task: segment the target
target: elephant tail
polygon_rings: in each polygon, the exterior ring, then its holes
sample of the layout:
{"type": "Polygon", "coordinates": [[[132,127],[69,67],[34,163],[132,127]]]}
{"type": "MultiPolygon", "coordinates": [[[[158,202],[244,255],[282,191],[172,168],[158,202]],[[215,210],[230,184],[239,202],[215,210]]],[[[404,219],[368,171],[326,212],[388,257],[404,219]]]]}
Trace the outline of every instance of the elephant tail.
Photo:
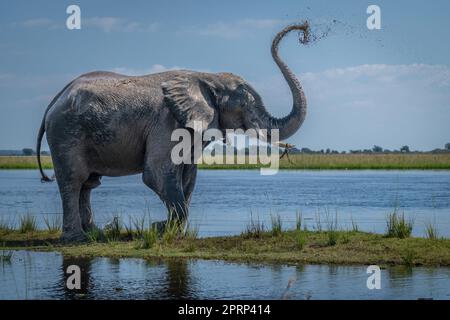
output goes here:
{"type": "Polygon", "coordinates": [[[44,118],[41,124],[38,135],[37,140],[37,145],[36,149],[38,166],[41,174],[41,182],[50,182],[54,180],[50,178],[44,173],[44,172],[42,168],[41,159],[41,143],[43,136],[45,132],[45,116],[44,114],[44,118]]]}
{"type": "Polygon", "coordinates": [[[42,168],[41,157],[41,143],[45,130],[46,117],[48,112],[54,104],[59,98],[62,94],[73,82],[74,81],[72,81],[63,88],[53,99],[47,107],[44,114],[38,134],[37,139],[37,143],[36,150],[38,167],[41,174],[41,182],[52,182],[54,179],[48,177],[45,173],[42,168]]]}

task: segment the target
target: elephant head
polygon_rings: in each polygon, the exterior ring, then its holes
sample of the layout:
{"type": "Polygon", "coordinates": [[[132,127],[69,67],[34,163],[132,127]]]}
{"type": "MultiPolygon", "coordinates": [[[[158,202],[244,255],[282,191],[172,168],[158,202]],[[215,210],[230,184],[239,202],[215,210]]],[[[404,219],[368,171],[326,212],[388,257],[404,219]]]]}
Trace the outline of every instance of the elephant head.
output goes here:
{"type": "Polygon", "coordinates": [[[222,73],[214,74],[185,71],[169,81],[163,83],[163,91],[166,99],[175,117],[183,126],[190,127],[194,121],[202,121],[203,128],[236,129],[267,129],[269,134],[271,129],[279,129],[279,140],[284,140],[291,136],[299,129],[305,118],[307,105],[305,96],[302,87],[296,77],[288,67],[280,58],[278,54],[279,43],[290,31],[303,31],[303,38],[299,38],[301,43],[307,43],[309,35],[309,27],[307,22],[302,24],[292,25],[285,28],[276,35],[273,41],[271,49],[272,57],[282,73],[292,93],[293,105],[291,112],[283,118],[276,118],[267,111],[260,96],[250,84],[236,75],[228,73],[222,73]]]}

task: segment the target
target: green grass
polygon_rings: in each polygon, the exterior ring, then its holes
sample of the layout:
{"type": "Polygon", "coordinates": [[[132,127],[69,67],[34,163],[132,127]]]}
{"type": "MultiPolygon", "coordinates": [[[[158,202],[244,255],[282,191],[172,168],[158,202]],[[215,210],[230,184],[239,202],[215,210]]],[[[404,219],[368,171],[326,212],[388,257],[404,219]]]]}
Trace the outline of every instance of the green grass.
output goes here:
{"type": "Polygon", "coordinates": [[[44,216],[43,219],[47,229],[50,233],[56,233],[61,231],[62,229],[62,219],[60,215],[56,215],[48,216],[44,216]]]}
{"type": "MultiPolygon", "coordinates": [[[[373,169],[397,170],[408,169],[418,169],[422,170],[431,169],[439,169],[446,170],[450,169],[450,153],[435,154],[429,153],[410,153],[406,154],[394,153],[380,154],[302,154],[290,155],[290,162],[286,158],[280,159],[280,169],[309,169],[313,170],[317,169],[321,170],[330,169],[342,170],[373,169]]],[[[37,169],[36,156],[0,156],[0,169],[37,169]]],[[[257,169],[262,166],[258,164],[236,164],[228,165],[224,164],[220,165],[215,164],[211,165],[202,164],[198,166],[201,169],[257,169]]],[[[52,169],[52,162],[50,156],[41,156],[44,169],[52,169]]]]}
{"type": "Polygon", "coordinates": [[[417,257],[417,255],[415,251],[407,247],[404,251],[404,252],[401,256],[401,257],[403,264],[409,267],[411,267],[415,265],[415,261],[417,257]]]}
{"type": "Polygon", "coordinates": [[[431,223],[427,223],[429,224],[426,224],[426,234],[427,238],[431,240],[435,240],[438,239],[438,234],[437,229],[435,225],[431,223]]]}
{"type": "Polygon", "coordinates": [[[20,217],[19,226],[19,232],[22,233],[26,233],[33,232],[38,230],[37,225],[36,219],[33,215],[29,214],[27,214],[20,217]]]}
{"type": "Polygon", "coordinates": [[[306,244],[306,236],[304,232],[300,229],[297,229],[295,230],[296,234],[295,236],[296,246],[298,250],[303,250],[306,244]]]}
{"type": "Polygon", "coordinates": [[[9,234],[0,236],[0,243],[5,243],[4,249],[10,250],[17,249],[24,249],[42,251],[58,251],[66,256],[89,257],[105,257],[118,258],[122,257],[147,258],[193,258],[248,262],[298,264],[360,264],[432,266],[450,266],[450,239],[444,239],[432,240],[424,238],[389,238],[384,235],[360,232],[344,231],[336,231],[338,241],[332,246],[328,245],[329,238],[327,232],[303,231],[292,230],[283,232],[280,236],[273,237],[271,230],[263,232],[256,238],[250,238],[244,235],[225,237],[197,238],[177,237],[169,242],[159,239],[155,240],[155,231],[147,241],[148,245],[142,245],[142,239],[127,241],[125,231],[120,241],[110,242],[94,242],[76,245],[64,245],[55,240],[56,235],[44,230],[30,234],[23,234],[16,231],[9,234]],[[45,244],[48,242],[53,244],[50,246],[45,244]]]}
{"type": "Polygon", "coordinates": [[[148,249],[153,248],[156,244],[163,245],[170,245],[181,239],[194,240],[198,237],[198,227],[192,227],[189,223],[183,224],[174,219],[168,221],[164,226],[162,230],[158,230],[157,224],[153,225],[149,219],[148,223],[148,227],[145,221],[145,217],[130,218],[130,223],[127,225],[122,223],[121,218],[116,215],[111,218],[109,223],[107,223],[103,229],[97,228],[85,233],[89,243],[107,243],[111,245],[117,242],[135,242],[135,249],[148,249]]]}
{"type": "Polygon", "coordinates": [[[306,225],[302,227],[302,215],[297,212],[295,230],[283,230],[280,215],[272,215],[272,228],[267,231],[258,216],[251,215],[246,229],[241,235],[225,237],[198,238],[198,229],[169,220],[161,231],[149,221],[147,228],[145,221],[138,219],[133,230],[132,223],[125,229],[119,219],[113,219],[105,230],[95,229],[87,233],[88,243],[67,245],[59,241],[61,231],[48,227],[44,230],[37,230],[34,218],[30,215],[22,216],[18,230],[14,230],[5,223],[7,232],[0,232],[0,242],[5,250],[24,249],[40,251],[58,251],[67,256],[89,257],[180,258],[217,259],[231,261],[296,264],[364,264],[422,266],[450,266],[450,240],[435,236],[426,238],[411,237],[412,223],[394,210],[387,220],[388,231],[386,235],[361,232],[353,225],[351,230],[339,230],[338,215],[325,210],[325,217],[321,218],[320,210],[316,216],[316,224],[321,226],[314,231],[306,231],[306,225]]]}
{"type": "Polygon", "coordinates": [[[330,216],[329,212],[327,210],[326,214],[327,224],[327,234],[328,238],[327,245],[329,246],[333,246],[337,244],[339,236],[338,227],[338,220],[337,211],[334,218],[330,216]]]}
{"type": "Polygon", "coordinates": [[[104,227],[103,232],[105,237],[108,242],[119,241],[123,230],[123,224],[120,216],[116,215],[115,215],[113,216],[112,216],[109,223],[104,227]]]}
{"type": "Polygon", "coordinates": [[[260,220],[258,215],[255,219],[252,211],[250,215],[250,220],[247,224],[246,229],[242,234],[242,236],[249,238],[261,238],[264,232],[265,232],[265,228],[264,223],[260,220]]]}
{"type": "Polygon", "coordinates": [[[386,237],[396,237],[402,239],[410,237],[413,229],[413,220],[406,220],[404,213],[398,215],[398,210],[394,208],[394,212],[388,215],[386,223],[387,227],[386,237]]]}
{"type": "Polygon", "coordinates": [[[272,235],[276,237],[281,235],[282,233],[282,222],[281,217],[278,213],[277,215],[271,215],[271,231],[272,235]]]}
{"type": "MultiPolygon", "coordinates": [[[[290,155],[290,161],[285,158],[280,159],[280,169],[336,170],[346,170],[377,169],[392,170],[415,169],[423,170],[430,169],[439,169],[446,170],[450,169],[450,153],[439,154],[425,153],[410,153],[408,154],[392,153],[380,154],[302,154],[290,155]]],[[[231,165],[221,164],[222,165],[215,164],[213,165],[200,165],[200,169],[258,169],[262,165],[254,164],[235,164],[231,165]]]]}
{"type": "MultiPolygon", "coordinates": [[[[0,156],[0,169],[36,169],[38,168],[36,156],[0,156]]],[[[44,169],[53,169],[52,161],[50,156],[41,156],[41,162],[44,169]]]]}
{"type": "Polygon", "coordinates": [[[146,230],[146,226],[145,228],[146,222],[146,215],[143,216],[130,218],[131,222],[131,227],[132,231],[134,226],[134,230],[138,238],[141,238],[146,230]]]}
{"type": "Polygon", "coordinates": [[[14,223],[12,223],[8,218],[8,221],[5,217],[1,216],[0,219],[0,234],[4,234],[12,232],[14,229],[14,223]]]}
{"type": "Polygon", "coordinates": [[[155,227],[151,227],[148,229],[143,231],[141,239],[139,240],[137,244],[137,248],[144,249],[149,249],[153,247],[158,241],[158,231],[155,227]]]}
{"type": "Polygon", "coordinates": [[[359,232],[359,227],[355,220],[354,221],[353,217],[351,217],[351,221],[352,229],[353,232],[359,232]]]}

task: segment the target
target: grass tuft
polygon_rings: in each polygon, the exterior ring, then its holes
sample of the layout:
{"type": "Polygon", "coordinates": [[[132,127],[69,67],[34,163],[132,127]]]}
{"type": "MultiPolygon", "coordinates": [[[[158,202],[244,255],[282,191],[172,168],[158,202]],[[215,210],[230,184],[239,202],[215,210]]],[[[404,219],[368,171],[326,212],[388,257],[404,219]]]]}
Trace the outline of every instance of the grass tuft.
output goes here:
{"type": "Polygon", "coordinates": [[[403,264],[409,267],[410,267],[414,266],[417,254],[416,256],[416,252],[409,248],[407,248],[404,253],[401,257],[403,264]]]}
{"type": "Polygon", "coordinates": [[[271,230],[272,236],[277,237],[281,235],[282,233],[282,222],[281,217],[278,213],[277,215],[271,215],[271,230]]]}
{"type": "Polygon", "coordinates": [[[327,245],[329,246],[333,246],[337,244],[339,236],[338,227],[338,219],[337,210],[334,218],[331,217],[328,211],[327,211],[326,215],[327,225],[327,245]]]}
{"type": "Polygon", "coordinates": [[[355,220],[354,220],[352,216],[351,218],[352,232],[355,232],[356,233],[360,231],[359,227],[355,220]]]}
{"type": "Polygon", "coordinates": [[[36,218],[30,214],[26,214],[26,215],[20,217],[19,232],[22,233],[26,233],[33,232],[37,231],[38,228],[37,227],[36,218]]]}
{"type": "Polygon", "coordinates": [[[295,237],[295,242],[298,250],[303,250],[306,244],[306,239],[305,232],[303,232],[300,230],[296,230],[295,237]]]}
{"type": "Polygon", "coordinates": [[[437,240],[438,238],[438,234],[437,229],[435,225],[436,224],[429,223],[427,224],[426,225],[426,235],[428,239],[433,240],[437,240]]]}
{"type": "Polygon", "coordinates": [[[50,233],[57,233],[61,231],[62,229],[62,220],[60,215],[52,215],[51,218],[47,215],[48,216],[44,216],[43,219],[47,229],[50,233]]]}
{"type": "Polygon", "coordinates": [[[176,219],[168,219],[165,225],[162,235],[161,239],[163,244],[169,245],[173,243],[176,239],[180,238],[183,233],[183,224],[182,224],[176,219]]]}
{"type": "Polygon", "coordinates": [[[246,238],[261,238],[264,232],[265,232],[265,228],[264,224],[261,220],[260,222],[259,216],[255,219],[252,212],[251,212],[250,216],[250,220],[247,224],[245,232],[242,235],[246,238]]]}
{"type": "Polygon", "coordinates": [[[317,210],[315,214],[315,226],[313,227],[315,230],[315,231],[319,232],[323,231],[322,230],[321,213],[320,210],[317,210]]]}
{"type": "Polygon", "coordinates": [[[157,243],[158,239],[158,231],[155,225],[142,232],[142,237],[138,243],[138,248],[143,249],[151,249],[157,243]]]}
{"type": "Polygon", "coordinates": [[[6,220],[3,216],[1,217],[0,218],[0,233],[3,234],[8,234],[14,231],[14,225],[10,220],[6,220]]]}
{"type": "Polygon", "coordinates": [[[199,229],[198,225],[194,226],[192,226],[192,224],[188,222],[186,225],[186,229],[184,233],[184,238],[188,240],[194,240],[198,238],[199,230],[199,229]]]}
{"type": "Polygon", "coordinates": [[[387,228],[386,237],[394,237],[402,239],[410,237],[413,229],[413,220],[406,220],[403,212],[400,216],[395,208],[393,213],[388,215],[387,220],[387,228]]]}
{"type": "Polygon", "coordinates": [[[100,229],[98,228],[94,228],[85,233],[89,241],[92,243],[104,242],[106,239],[104,232],[100,229]]]}
{"type": "Polygon", "coordinates": [[[120,239],[121,232],[123,228],[123,225],[120,217],[116,215],[117,216],[113,216],[112,220],[108,223],[105,226],[103,231],[107,241],[110,242],[121,240],[120,239]]]}
{"type": "Polygon", "coordinates": [[[146,217],[146,215],[145,215],[141,217],[134,217],[130,220],[132,220],[132,225],[134,226],[134,230],[138,238],[142,238],[145,231],[147,231],[145,227],[146,217]]]}

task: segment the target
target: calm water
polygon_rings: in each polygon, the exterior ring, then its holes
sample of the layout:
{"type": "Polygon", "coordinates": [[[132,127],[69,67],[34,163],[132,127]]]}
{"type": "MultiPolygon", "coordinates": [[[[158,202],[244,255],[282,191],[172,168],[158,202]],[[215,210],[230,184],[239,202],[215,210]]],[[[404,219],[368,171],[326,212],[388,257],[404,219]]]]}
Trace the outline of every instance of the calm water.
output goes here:
{"type": "MultiPolygon", "coordinates": [[[[390,268],[382,270],[382,290],[368,290],[366,286],[366,266],[294,266],[241,264],[212,261],[147,261],[136,259],[68,259],[56,253],[36,253],[21,251],[15,252],[11,262],[0,263],[0,299],[151,299],[189,298],[198,299],[282,299],[416,299],[421,298],[450,299],[450,268],[390,268]],[[82,267],[82,290],[74,292],[64,288],[66,278],[64,271],[71,263],[82,267]]],[[[260,176],[258,171],[200,171],[191,208],[191,221],[198,226],[201,236],[236,234],[245,229],[251,214],[270,224],[270,214],[281,214],[285,227],[293,227],[297,210],[301,211],[309,228],[314,229],[318,215],[325,224],[326,214],[333,215],[337,212],[340,226],[344,228],[349,226],[352,218],[362,230],[384,232],[386,214],[396,207],[415,220],[414,233],[423,237],[425,223],[435,223],[441,236],[450,236],[450,171],[296,171],[282,172],[274,176],[260,176]]],[[[0,217],[18,221],[18,215],[30,212],[37,216],[61,214],[60,201],[56,183],[41,184],[36,170],[0,170],[0,217]]],[[[102,225],[117,213],[127,223],[130,216],[150,214],[153,220],[163,220],[166,211],[157,197],[142,184],[140,175],[118,178],[104,178],[102,185],[93,192],[93,207],[97,224],[102,225]]],[[[43,223],[40,216],[38,222],[43,223]]]]}
{"type": "MultiPolygon", "coordinates": [[[[435,223],[441,235],[450,236],[450,171],[284,171],[272,176],[261,176],[258,171],[203,171],[199,172],[197,183],[191,206],[191,221],[198,226],[201,236],[237,234],[244,230],[251,216],[258,217],[270,227],[270,214],[278,214],[282,216],[285,228],[295,224],[296,211],[301,211],[309,228],[314,228],[318,215],[325,225],[326,215],[334,217],[337,211],[340,226],[344,228],[349,226],[352,219],[357,222],[360,228],[367,231],[384,232],[386,215],[396,207],[414,220],[414,235],[424,236],[424,227],[426,223],[435,223]]],[[[154,221],[165,219],[165,210],[158,197],[142,183],[140,175],[116,178],[103,178],[101,186],[93,191],[92,200],[96,223],[103,226],[113,215],[120,214],[125,223],[129,223],[129,217],[149,214],[154,221]]],[[[28,212],[38,215],[61,214],[61,205],[56,183],[40,183],[38,170],[0,170],[0,215],[17,222],[17,216],[28,212]]]]}
{"type": "Polygon", "coordinates": [[[381,290],[368,290],[366,284],[367,276],[365,266],[319,266],[315,265],[295,266],[238,264],[213,261],[146,261],[138,259],[108,259],[104,258],[86,259],[69,259],[55,253],[35,253],[21,251],[15,252],[11,262],[0,264],[0,299],[171,299],[176,298],[199,299],[390,299],[417,299],[421,298],[450,299],[450,268],[437,268],[431,269],[421,268],[407,269],[398,267],[381,270],[381,290]],[[71,264],[80,265],[82,288],[78,291],[68,290],[65,286],[67,279],[64,271],[71,264]]]}

